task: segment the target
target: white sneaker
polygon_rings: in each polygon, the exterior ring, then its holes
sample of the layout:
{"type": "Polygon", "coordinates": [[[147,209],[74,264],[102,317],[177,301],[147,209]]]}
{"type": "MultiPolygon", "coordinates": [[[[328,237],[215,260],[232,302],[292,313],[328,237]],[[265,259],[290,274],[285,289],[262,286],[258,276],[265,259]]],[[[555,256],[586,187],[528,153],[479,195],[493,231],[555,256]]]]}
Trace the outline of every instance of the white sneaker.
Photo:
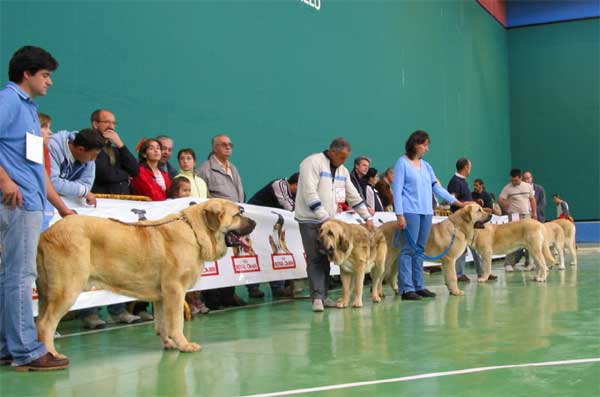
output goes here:
{"type": "Polygon", "coordinates": [[[323,302],[324,307],[333,308],[337,308],[337,305],[335,301],[328,297],[327,296],[323,302]]]}
{"type": "Polygon", "coordinates": [[[108,315],[107,322],[110,324],[114,324],[118,323],[129,324],[137,322],[140,322],[141,320],[140,316],[134,315],[132,314],[127,311],[124,311],[118,315],[114,316],[110,314],[108,315]]]}
{"type": "Polygon", "coordinates": [[[514,269],[512,265],[505,265],[505,271],[508,272],[514,272],[514,269]]]}
{"type": "Polygon", "coordinates": [[[144,310],[145,311],[140,311],[138,314],[139,316],[142,321],[151,321],[154,319],[153,315],[144,310]]]}
{"type": "Polygon", "coordinates": [[[83,324],[84,328],[89,329],[100,329],[105,327],[106,323],[106,322],[99,317],[98,314],[92,314],[82,319],[83,324]]]}
{"type": "Polygon", "coordinates": [[[313,302],[312,306],[312,310],[315,312],[323,312],[324,308],[323,305],[323,301],[320,299],[314,299],[313,302]]]}

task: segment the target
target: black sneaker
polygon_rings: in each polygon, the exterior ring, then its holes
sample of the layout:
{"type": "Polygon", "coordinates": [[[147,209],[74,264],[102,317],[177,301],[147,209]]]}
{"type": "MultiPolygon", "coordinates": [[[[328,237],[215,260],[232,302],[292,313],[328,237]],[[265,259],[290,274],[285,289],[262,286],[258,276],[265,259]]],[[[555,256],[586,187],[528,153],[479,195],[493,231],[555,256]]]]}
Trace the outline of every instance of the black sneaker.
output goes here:
{"type": "Polygon", "coordinates": [[[401,299],[404,300],[420,300],[422,299],[420,295],[413,291],[409,291],[411,292],[406,292],[402,294],[401,299]]]}
{"type": "Polygon", "coordinates": [[[422,297],[431,298],[433,298],[437,295],[427,289],[422,289],[424,290],[419,290],[415,293],[422,297]]]}

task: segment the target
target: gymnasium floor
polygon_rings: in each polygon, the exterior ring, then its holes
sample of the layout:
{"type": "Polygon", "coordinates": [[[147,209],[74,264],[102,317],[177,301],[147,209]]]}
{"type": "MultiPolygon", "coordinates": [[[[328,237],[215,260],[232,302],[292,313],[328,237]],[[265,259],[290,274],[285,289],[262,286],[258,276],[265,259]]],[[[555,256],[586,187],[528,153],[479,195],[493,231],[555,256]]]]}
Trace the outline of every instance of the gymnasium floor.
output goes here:
{"type": "Polygon", "coordinates": [[[495,263],[494,272],[500,279],[490,284],[466,283],[464,297],[448,297],[440,272],[426,277],[427,286],[440,295],[435,299],[417,302],[405,302],[389,295],[383,304],[371,304],[367,298],[363,309],[330,309],[318,314],[311,313],[309,299],[273,301],[269,299],[248,308],[214,312],[185,323],[186,337],[203,344],[203,352],[190,354],[162,350],[151,323],[112,328],[107,330],[81,333],[77,321],[64,322],[58,329],[64,336],[57,340],[58,349],[71,358],[71,368],[65,371],[42,373],[17,373],[9,367],[0,367],[0,397],[35,396],[87,397],[150,396],[238,396],[261,395],[348,396],[585,396],[600,395],[600,246],[580,246],[578,268],[568,267],[565,272],[551,271],[546,285],[532,282],[530,273],[519,271],[506,275],[500,263],[495,263]]]}

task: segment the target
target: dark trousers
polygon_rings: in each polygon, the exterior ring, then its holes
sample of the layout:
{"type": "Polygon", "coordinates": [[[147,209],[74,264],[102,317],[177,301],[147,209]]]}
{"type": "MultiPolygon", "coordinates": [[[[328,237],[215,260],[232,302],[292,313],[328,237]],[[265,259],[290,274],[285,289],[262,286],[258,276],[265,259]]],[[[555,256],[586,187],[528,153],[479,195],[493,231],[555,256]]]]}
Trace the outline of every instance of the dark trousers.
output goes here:
{"type": "Polygon", "coordinates": [[[315,223],[300,223],[299,227],[303,245],[307,259],[307,273],[309,282],[310,292],[312,299],[326,299],[329,284],[330,262],[326,255],[319,250],[318,239],[319,241],[319,233],[321,224],[315,223]]]}

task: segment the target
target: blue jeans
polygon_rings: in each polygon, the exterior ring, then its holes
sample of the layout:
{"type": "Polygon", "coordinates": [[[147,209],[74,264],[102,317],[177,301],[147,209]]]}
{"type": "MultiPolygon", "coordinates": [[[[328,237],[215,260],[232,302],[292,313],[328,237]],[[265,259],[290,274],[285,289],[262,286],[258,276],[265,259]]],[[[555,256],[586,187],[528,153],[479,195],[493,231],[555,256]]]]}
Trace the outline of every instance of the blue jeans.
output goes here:
{"type": "Polygon", "coordinates": [[[23,365],[35,360],[47,353],[45,345],[39,341],[32,310],[32,287],[37,276],[36,263],[37,249],[43,217],[43,211],[27,211],[20,208],[12,209],[0,203],[0,244],[2,248],[0,268],[0,357],[11,355],[16,365],[23,365]]]}
{"type": "Polygon", "coordinates": [[[405,231],[404,242],[401,251],[399,261],[398,282],[400,293],[412,292],[424,289],[423,270],[423,256],[425,247],[428,239],[432,224],[432,215],[414,214],[410,214],[404,213],[407,224],[406,229],[414,240],[421,253],[417,252],[408,241],[405,231]]]}
{"type": "MultiPolygon", "coordinates": [[[[464,274],[464,270],[466,259],[467,250],[456,260],[455,268],[457,277],[464,274]]],[[[481,258],[477,251],[471,248],[471,251],[477,275],[480,276],[483,274],[481,263],[481,258]]]]}

